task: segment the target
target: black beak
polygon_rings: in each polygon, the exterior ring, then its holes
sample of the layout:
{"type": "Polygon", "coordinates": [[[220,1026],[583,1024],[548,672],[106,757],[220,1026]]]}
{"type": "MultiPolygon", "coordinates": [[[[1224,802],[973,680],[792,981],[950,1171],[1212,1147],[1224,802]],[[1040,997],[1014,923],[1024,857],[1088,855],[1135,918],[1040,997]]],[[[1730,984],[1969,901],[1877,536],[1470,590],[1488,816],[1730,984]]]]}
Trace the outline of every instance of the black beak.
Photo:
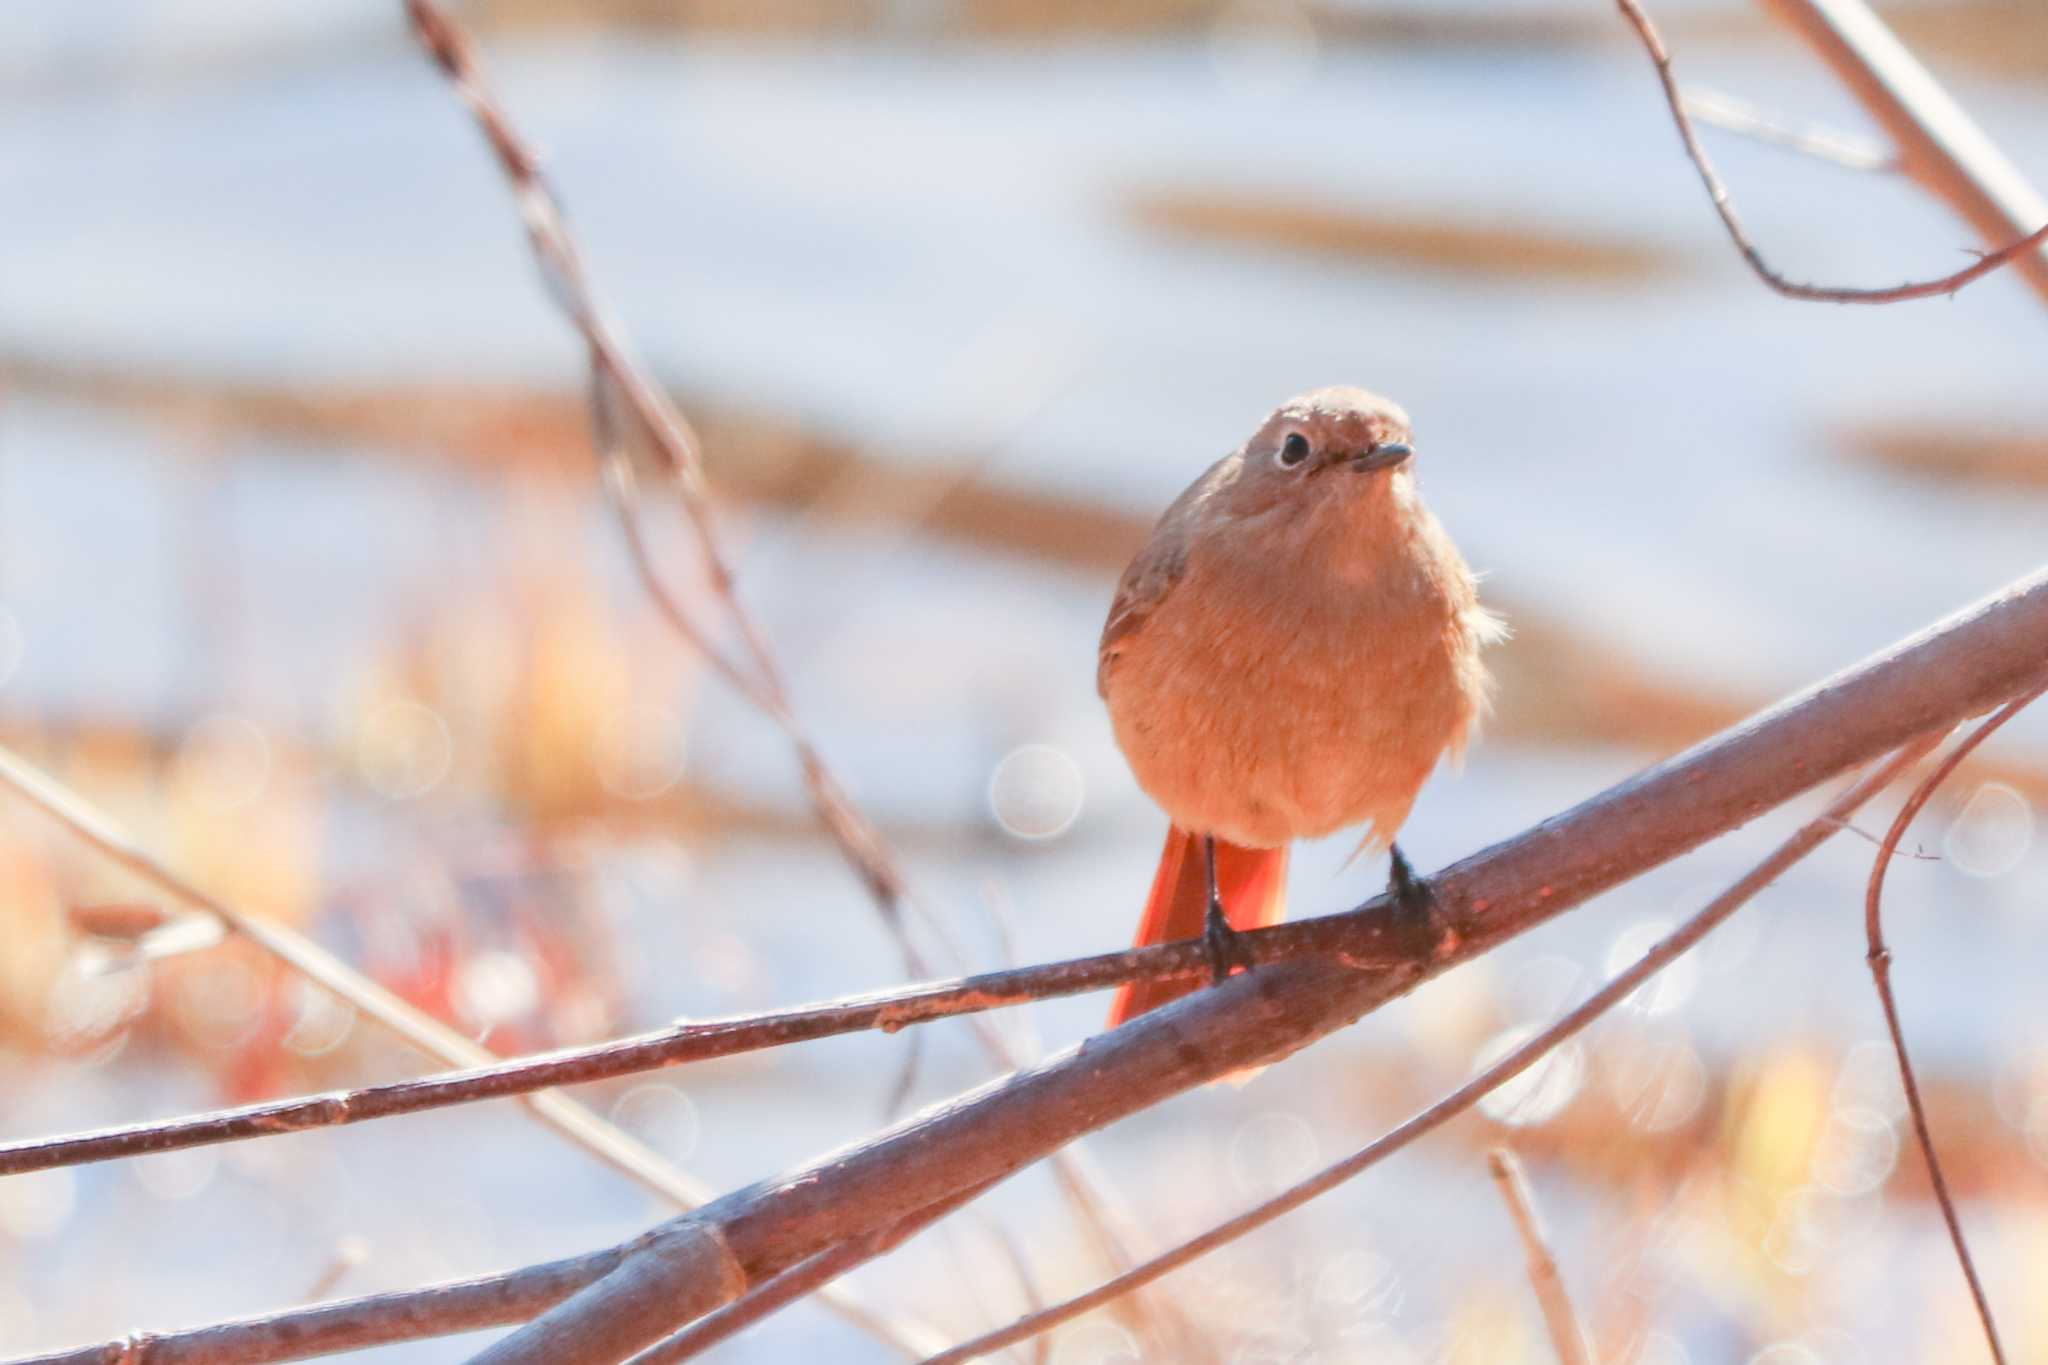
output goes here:
{"type": "Polygon", "coordinates": [[[1413,450],[1408,444],[1400,442],[1381,442],[1362,453],[1349,458],[1348,467],[1356,472],[1369,473],[1398,468],[1407,462],[1413,455],[1413,450]]]}

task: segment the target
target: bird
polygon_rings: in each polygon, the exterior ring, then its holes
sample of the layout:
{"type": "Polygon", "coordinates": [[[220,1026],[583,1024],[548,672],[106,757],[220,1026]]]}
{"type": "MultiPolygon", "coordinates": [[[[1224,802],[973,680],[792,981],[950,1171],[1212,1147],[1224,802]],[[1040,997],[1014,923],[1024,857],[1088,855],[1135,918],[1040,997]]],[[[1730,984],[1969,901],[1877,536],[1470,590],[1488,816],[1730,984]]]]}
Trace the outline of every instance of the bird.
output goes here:
{"type": "MultiPolygon", "coordinates": [[[[1139,784],[1171,821],[1137,933],[1137,946],[1202,936],[1215,981],[1249,963],[1235,933],[1284,919],[1288,845],[1363,825],[1360,853],[1390,854],[1389,887],[1399,905],[1434,912],[1433,898],[1394,842],[1422,785],[1444,756],[1460,757],[1489,707],[1490,682],[1481,653],[1507,634],[1503,621],[1479,604],[1476,577],[1419,494],[1410,419],[1398,404],[1357,387],[1318,388],[1281,404],[1238,448],[1212,465],[1167,508],[1119,582],[1099,641],[1097,683],[1117,742],[1139,784]]],[[[1110,1027],[1202,987],[1199,978],[1126,982],[1112,1004],[1110,1027]]]]}

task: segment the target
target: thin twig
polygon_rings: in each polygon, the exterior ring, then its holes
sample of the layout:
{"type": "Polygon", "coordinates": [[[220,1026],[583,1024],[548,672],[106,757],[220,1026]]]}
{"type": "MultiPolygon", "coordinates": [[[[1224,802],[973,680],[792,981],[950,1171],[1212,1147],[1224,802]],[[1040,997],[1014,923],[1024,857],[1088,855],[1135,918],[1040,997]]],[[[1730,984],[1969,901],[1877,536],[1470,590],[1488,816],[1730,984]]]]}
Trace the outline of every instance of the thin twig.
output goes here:
{"type": "MultiPolygon", "coordinates": [[[[1923,847],[1917,847],[1910,851],[1900,848],[1894,848],[1888,853],[1891,858],[1931,862],[1940,861],[1940,855],[1926,851],[1923,847]]],[[[1880,848],[1884,845],[1880,837],[1872,834],[1851,822],[1843,822],[1843,831],[1853,835],[1876,848],[1880,848]]]]}
{"type": "Polygon", "coordinates": [[[1882,895],[1891,853],[1925,804],[1973,750],[2048,689],[2046,682],[2006,704],[1963,739],[1917,787],[1895,817],[1876,856],[1867,885],[1865,904],[1868,965],[1885,1015],[1918,1142],[1962,1273],[1965,1278],[1993,1360],[2003,1365],[2005,1358],[1986,1293],[1974,1264],[1933,1141],[1926,1112],[1909,1055],[1890,978],[1892,956],[1883,936],[1881,915],[1882,895]]]}
{"type": "Polygon", "coordinates": [[[1730,195],[1700,143],[1672,70],[1671,58],[1658,32],[1637,0],[1616,0],[1618,7],[1635,30],[1649,54],[1687,154],[1693,164],[1733,244],[1757,276],[1776,293],[1795,299],[1833,303],[1884,304],[1950,294],[2048,241],[2048,222],[1961,270],[1939,278],[1880,288],[1856,288],[1815,285],[1792,281],[1769,265],[1748,235],[1734,209],[1730,195]]]}
{"type": "Polygon", "coordinates": [[[1863,172],[1896,172],[1899,168],[1898,159],[1880,147],[1832,129],[1789,126],[1754,105],[1726,94],[1695,87],[1682,95],[1685,110],[1695,121],[1848,169],[1863,172]]]}
{"type": "Polygon", "coordinates": [[[1497,1146],[1488,1152],[1488,1164],[1493,1180],[1507,1206],[1525,1254],[1529,1278],[1560,1365],[1590,1365],[1592,1355],[1589,1340],[1566,1291],[1554,1257],[1548,1245],[1520,1164],[1510,1149],[1497,1146]]]}
{"type": "MultiPolygon", "coordinates": [[[[1850,93],[1887,134],[1898,151],[1902,171],[1964,219],[1987,245],[2008,242],[2048,218],[2048,202],[1862,0],[1762,0],[1763,7],[1784,22],[1827,63],[1850,93]]],[[[2048,251],[2023,252],[2014,267],[2044,301],[2048,301],[2048,251]]]]}
{"type": "MultiPolygon", "coordinates": [[[[501,1061],[433,1075],[70,1135],[0,1144],[0,1176],[366,1121],[600,1080],[862,1031],[895,1032],[918,1022],[1112,988],[1132,979],[1205,977],[1210,971],[1199,940],[1186,940],[853,997],[785,1010],[676,1024],[663,1029],[519,1061],[501,1061]]],[[[1352,930],[1371,935],[1377,900],[1351,912],[1248,931],[1245,942],[1252,959],[1263,964],[1331,953],[1350,935],[1346,959],[1360,966],[1399,964],[1413,957],[1413,945],[1391,936],[1377,949],[1352,930]]],[[[0,780],[6,780],[5,757],[0,755],[0,780]]]]}
{"type": "Polygon", "coordinates": [[[1833,803],[1826,816],[1811,821],[1727,891],[1572,1010],[1434,1104],[1359,1151],[1255,1207],[1092,1290],[928,1358],[922,1365],[958,1365],[1051,1329],[1169,1273],[1314,1200],[1470,1109],[1481,1099],[1544,1058],[1553,1049],[1589,1025],[1692,946],[1836,830],[1839,821],[1891,783],[1939,741],[1939,732],[1914,740],[1833,803]]]}
{"type": "MultiPolygon", "coordinates": [[[[5,786],[104,857],[183,904],[208,915],[422,1051],[448,1065],[486,1072],[504,1064],[501,1058],[410,1003],[283,924],[248,914],[200,890],[151,856],[87,801],[0,745],[0,786],[5,786]]],[[[650,1148],[572,1100],[543,1086],[525,1094],[525,1103],[544,1122],[615,1169],[683,1209],[694,1208],[717,1193],[671,1165],[650,1148]]],[[[919,1354],[931,1331],[920,1324],[891,1322],[846,1294],[834,1294],[829,1301],[836,1312],[910,1357],[919,1354]]],[[[169,1148],[142,1147],[124,1150],[168,1150],[194,1142],[173,1142],[169,1148]]]]}

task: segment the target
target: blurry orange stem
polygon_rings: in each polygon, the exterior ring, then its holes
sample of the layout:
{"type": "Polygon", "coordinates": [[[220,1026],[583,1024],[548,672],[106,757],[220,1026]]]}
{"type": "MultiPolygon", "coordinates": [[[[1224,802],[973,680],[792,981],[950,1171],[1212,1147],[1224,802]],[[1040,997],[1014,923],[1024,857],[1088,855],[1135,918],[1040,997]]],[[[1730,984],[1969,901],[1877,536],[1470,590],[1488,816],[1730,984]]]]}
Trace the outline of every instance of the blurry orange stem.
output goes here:
{"type": "Polygon", "coordinates": [[[1591,1365],[1593,1357],[1587,1336],[1567,1293],[1554,1257],[1547,1243],[1522,1167],[1510,1149],[1504,1146],[1488,1151],[1489,1170],[1509,1212],[1524,1251],[1528,1274],[1560,1365],[1591,1365]]]}

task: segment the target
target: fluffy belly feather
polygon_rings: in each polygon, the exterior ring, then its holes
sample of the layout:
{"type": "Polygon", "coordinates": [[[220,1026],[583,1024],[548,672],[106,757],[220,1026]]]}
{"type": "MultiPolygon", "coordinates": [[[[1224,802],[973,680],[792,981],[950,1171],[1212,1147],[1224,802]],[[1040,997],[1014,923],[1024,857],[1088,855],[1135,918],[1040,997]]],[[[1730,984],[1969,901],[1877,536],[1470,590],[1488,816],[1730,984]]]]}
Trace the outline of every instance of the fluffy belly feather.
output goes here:
{"type": "Polygon", "coordinates": [[[1459,748],[1484,702],[1477,638],[1449,596],[1420,581],[1332,595],[1279,589],[1250,601],[1242,574],[1225,583],[1184,582],[1121,652],[1104,688],[1115,733],[1139,783],[1179,826],[1251,846],[1272,846],[1368,824],[1367,844],[1383,847],[1395,837],[1421,785],[1446,749],[1459,748]],[[1237,599],[1226,612],[1207,610],[1219,588],[1237,599]]]}

